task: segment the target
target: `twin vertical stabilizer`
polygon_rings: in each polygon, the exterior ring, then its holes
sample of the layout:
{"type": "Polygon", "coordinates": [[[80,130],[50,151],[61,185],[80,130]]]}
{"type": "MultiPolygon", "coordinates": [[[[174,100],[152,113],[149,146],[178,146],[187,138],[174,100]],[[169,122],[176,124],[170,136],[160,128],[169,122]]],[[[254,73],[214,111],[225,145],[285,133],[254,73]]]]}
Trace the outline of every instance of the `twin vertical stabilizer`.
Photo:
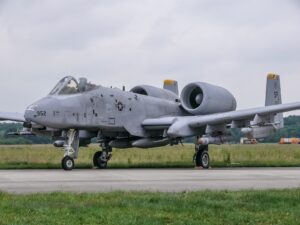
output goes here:
{"type": "MultiPolygon", "coordinates": [[[[274,115],[271,114],[266,116],[262,116],[257,114],[252,122],[251,121],[252,126],[248,128],[244,128],[240,131],[246,135],[248,139],[261,139],[273,135],[276,131],[276,130],[280,129],[284,127],[283,113],[278,113],[274,115]]],[[[267,79],[266,89],[266,93],[265,106],[269,106],[282,104],[280,79],[280,76],[275,74],[268,74],[267,79]]]]}
{"type": "Polygon", "coordinates": [[[166,90],[168,90],[174,93],[178,96],[179,93],[178,88],[178,82],[174,80],[166,80],[165,79],[163,88],[166,90]]]}
{"type": "MultiPolygon", "coordinates": [[[[275,74],[268,74],[267,78],[266,95],[265,106],[268,106],[282,104],[281,87],[280,80],[280,76],[275,74]]],[[[274,123],[278,129],[283,128],[284,126],[283,114],[282,113],[278,113],[274,118],[274,123]]]]}

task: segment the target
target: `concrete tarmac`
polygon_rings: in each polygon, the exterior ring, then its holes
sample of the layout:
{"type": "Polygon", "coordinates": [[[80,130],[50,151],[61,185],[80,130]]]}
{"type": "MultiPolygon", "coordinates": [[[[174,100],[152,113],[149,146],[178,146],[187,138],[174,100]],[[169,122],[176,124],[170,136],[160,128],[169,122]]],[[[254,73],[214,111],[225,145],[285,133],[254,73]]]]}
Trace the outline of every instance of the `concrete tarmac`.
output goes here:
{"type": "Polygon", "coordinates": [[[61,191],[68,192],[98,192],[121,191],[148,191],[173,192],[211,190],[233,190],[254,189],[258,190],[269,189],[300,188],[300,168],[248,168],[244,169],[238,168],[236,169],[212,169],[208,170],[186,169],[115,169],[99,170],[93,169],[67,171],[59,170],[0,170],[0,190],[5,192],[22,194],[31,193],[37,193],[61,191]]]}

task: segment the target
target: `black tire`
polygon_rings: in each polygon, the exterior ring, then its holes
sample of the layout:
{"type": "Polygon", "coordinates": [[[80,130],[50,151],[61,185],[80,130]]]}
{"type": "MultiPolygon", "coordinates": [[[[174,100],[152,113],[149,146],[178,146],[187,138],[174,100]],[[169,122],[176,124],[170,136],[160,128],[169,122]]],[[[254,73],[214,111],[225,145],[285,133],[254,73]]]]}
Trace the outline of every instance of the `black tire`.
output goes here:
{"type": "Polygon", "coordinates": [[[74,163],[74,159],[69,156],[65,156],[62,160],[61,164],[63,169],[67,171],[69,171],[73,169],[75,165],[74,163]]]}
{"type": "Polygon", "coordinates": [[[93,165],[96,167],[100,169],[106,169],[107,167],[107,158],[105,161],[103,158],[103,154],[102,156],[103,152],[101,151],[99,151],[95,153],[93,157],[93,165]]]}
{"type": "Polygon", "coordinates": [[[210,159],[208,151],[208,146],[204,145],[206,146],[199,146],[199,148],[197,152],[196,151],[195,159],[194,157],[196,167],[203,167],[205,169],[209,169],[210,165],[210,159]]]}
{"type": "Polygon", "coordinates": [[[210,159],[208,151],[203,151],[201,155],[201,159],[202,167],[205,169],[209,169],[210,167],[210,159]]]}

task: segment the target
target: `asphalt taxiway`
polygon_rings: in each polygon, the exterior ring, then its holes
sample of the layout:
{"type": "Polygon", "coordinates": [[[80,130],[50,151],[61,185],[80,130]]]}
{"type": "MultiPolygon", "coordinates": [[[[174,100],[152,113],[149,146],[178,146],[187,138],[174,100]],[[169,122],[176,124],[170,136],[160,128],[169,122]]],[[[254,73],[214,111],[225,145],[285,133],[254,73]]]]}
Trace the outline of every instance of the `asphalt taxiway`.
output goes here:
{"type": "Polygon", "coordinates": [[[229,190],[258,189],[271,189],[300,188],[300,168],[250,168],[244,169],[238,168],[236,169],[212,169],[208,170],[186,169],[114,169],[100,170],[92,169],[67,171],[59,170],[0,170],[0,191],[12,193],[36,193],[62,191],[67,192],[97,192],[120,191],[149,191],[172,192],[209,190],[229,190]]]}

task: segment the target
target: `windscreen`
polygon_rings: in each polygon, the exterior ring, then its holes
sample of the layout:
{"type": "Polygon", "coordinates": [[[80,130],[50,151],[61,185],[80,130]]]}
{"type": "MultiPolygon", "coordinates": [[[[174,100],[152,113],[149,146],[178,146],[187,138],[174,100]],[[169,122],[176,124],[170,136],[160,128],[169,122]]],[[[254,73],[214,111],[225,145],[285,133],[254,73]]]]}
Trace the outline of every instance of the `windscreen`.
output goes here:
{"type": "Polygon", "coordinates": [[[59,92],[59,95],[62,95],[75,94],[79,92],[78,85],[77,81],[73,79],[72,79],[68,81],[59,92]]]}
{"type": "Polygon", "coordinates": [[[79,93],[79,90],[77,81],[72,77],[66,77],[64,78],[58,82],[58,83],[50,93],[50,95],[66,95],[79,93]]]}

